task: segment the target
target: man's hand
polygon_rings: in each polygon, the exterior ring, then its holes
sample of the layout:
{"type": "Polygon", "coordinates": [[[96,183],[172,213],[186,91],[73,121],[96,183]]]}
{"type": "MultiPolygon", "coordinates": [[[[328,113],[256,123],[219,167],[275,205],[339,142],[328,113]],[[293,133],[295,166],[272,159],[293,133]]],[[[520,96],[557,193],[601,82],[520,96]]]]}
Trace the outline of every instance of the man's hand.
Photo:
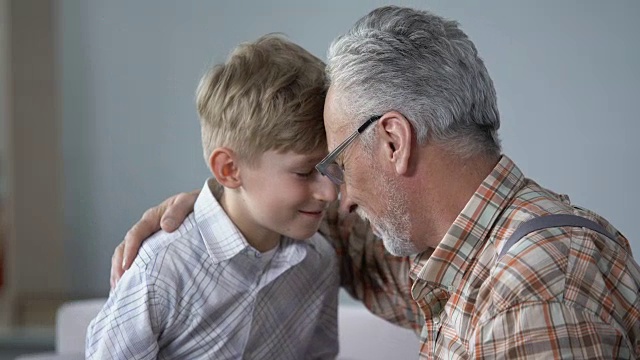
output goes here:
{"type": "Polygon", "coordinates": [[[200,191],[196,190],[189,193],[181,193],[168,198],[158,205],[145,211],[142,217],[127,233],[123,241],[116,248],[112,257],[112,262],[110,278],[110,282],[111,288],[114,288],[125,271],[130,267],[133,262],[143,241],[154,233],[161,229],[168,232],[175,231],[193,209],[197,197],[200,191]]]}

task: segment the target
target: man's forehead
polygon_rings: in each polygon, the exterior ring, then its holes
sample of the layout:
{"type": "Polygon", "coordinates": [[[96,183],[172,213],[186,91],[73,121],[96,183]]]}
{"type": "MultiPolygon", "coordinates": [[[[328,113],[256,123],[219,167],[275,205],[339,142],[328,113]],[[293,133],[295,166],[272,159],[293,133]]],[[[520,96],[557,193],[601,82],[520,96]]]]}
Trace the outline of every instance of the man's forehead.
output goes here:
{"type": "Polygon", "coordinates": [[[324,116],[325,130],[327,134],[327,138],[329,147],[332,148],[332,142],[339,141],[335,138],[340,136],[341,131],[346,125],[339,105],[336,96],[336,91],[330,86],[326,97],[324,109],[324,116]]]}

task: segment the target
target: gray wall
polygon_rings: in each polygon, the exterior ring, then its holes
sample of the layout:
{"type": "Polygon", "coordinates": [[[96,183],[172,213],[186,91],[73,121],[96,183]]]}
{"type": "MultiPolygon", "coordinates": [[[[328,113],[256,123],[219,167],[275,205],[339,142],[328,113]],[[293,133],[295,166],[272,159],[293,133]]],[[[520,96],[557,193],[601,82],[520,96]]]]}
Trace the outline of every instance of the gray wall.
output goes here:
{"type": "MultiPolygon", "coordinates": [[[[221,61],[238,42],[251,40],[267,32],[282,32],[323,59],[330,40],[347,29],[356,19],[385,2],[332,0],[270,1],[143,1],[59,0],[59,64],[61,72],[65,190],[66,247],[72,290],[77,295],[107,294],[110,255],[126,231],[146,208],[175,192],[199,188],[208,173],[201,157],[198,124],[192,97],[198,80],[210,61],[221,61]]],[[[531,178],[556,191],[570,194],[573,201],[603,214],[631,238],[637,259],[640,253],[640,222],[634,218],[640,194],[635,184],[639,176],[640,143],[634,140],[640,131],[636,109],[640,101],[640,41],[640,1],[556,1],[548,0],[532,2],[492,1],[407,1],[398,3],[428,9],[457,20],[475,42],[488,67],[497,87],[503,124],[502,135],[505,150],[531,178]]]]}
{"type": "MultiPolygon", "coordinates": [[[[8,109],[9,102],[8,65],[9,61],[8,46],[9,31],[8,17],[8,11],[7,0],[0,0],[0,205],[1,207],[7,192],[8,182],[7,176],[8,168],[8,156],[7,152],[9,148],[8,141],[9,141],[8,134],[9,130],[8,123],[9,110],[8,109]]],[[[0,247],[4,245],[0,244],[0,247]]]]}

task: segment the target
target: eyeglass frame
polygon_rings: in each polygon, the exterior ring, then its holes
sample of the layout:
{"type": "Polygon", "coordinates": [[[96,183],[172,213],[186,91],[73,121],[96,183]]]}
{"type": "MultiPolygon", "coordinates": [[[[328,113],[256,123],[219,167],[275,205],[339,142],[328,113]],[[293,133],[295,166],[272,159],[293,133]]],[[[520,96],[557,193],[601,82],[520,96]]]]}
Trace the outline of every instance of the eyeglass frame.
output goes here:
{"type": "Polygon", "coordinates": [[[318,172],[324,176],[328,177],[335,185],[342,185],[344,182],[344,171],[341,165],[335,162],[336,158],[361,134],[373,123],[382,118],[382,115],[374,115],[369,118],[348,137],[318,163],[315,167],[318,172]],[[331,174],[331,169],[335,170],[331,174]]]}

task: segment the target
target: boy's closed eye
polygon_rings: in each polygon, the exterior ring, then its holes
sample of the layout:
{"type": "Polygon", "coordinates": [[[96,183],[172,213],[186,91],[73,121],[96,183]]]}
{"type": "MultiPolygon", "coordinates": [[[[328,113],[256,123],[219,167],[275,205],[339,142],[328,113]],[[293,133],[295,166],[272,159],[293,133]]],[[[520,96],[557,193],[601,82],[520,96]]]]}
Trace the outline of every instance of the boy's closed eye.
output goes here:
{"type": "Polygon", "coordinates": [[[295,171],[294,173],[297,177],[301,178],[306,179],[312,176],[316,171],[315,169],[310,169],[312,170],[307,170],[295,171]]]}

